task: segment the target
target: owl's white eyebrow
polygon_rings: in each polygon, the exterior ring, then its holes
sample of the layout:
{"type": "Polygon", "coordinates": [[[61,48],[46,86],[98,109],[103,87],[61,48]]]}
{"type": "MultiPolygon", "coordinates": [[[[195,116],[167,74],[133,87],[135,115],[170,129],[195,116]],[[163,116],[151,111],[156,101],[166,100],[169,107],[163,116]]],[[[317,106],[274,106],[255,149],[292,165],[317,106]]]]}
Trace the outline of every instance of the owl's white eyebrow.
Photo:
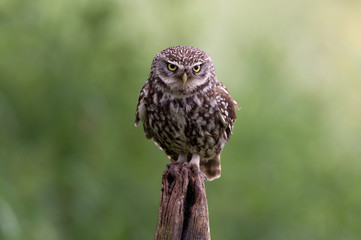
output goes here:
{"type": "Polygon", "coordinates": [[[179,66],[176,62],[168,61],[165,60],[165,62],[169,63],[167,64],[172,64],[179,67],[179,66]]]}
{"type": "Polygon", "coordinates": [[[206,62],[198,62],[194,64],[190,67],[199,66],[197,65],[202,65],[206,62]]]}

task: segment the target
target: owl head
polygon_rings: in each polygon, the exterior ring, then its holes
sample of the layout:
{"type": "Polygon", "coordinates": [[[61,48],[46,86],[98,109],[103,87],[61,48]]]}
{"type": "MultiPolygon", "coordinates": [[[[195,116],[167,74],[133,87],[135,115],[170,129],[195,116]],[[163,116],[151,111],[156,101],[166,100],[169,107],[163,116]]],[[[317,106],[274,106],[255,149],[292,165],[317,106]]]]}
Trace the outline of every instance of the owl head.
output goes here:
{"type": "Polygon", "coordinates": [[[215,73],[213,63],[209,55],[203,51],[197,48],[188,46],[174,46],[166,49],[158,53],[153,60],[150,80],[156,81],[160,88],[174,95],[189,95],[208,87],[215,83],[215,73]]]}

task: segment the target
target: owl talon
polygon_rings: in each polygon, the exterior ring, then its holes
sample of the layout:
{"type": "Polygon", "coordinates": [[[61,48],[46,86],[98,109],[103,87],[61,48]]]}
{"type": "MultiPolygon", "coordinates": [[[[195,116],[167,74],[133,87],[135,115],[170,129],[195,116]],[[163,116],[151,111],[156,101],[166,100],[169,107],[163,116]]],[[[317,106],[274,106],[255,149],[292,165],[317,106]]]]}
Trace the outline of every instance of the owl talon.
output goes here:
{"type": "Polygon", "coordinates": [[[200,170],[200,169],[193,165],[190,166],[191,171],[195,173],[197,175],[202,172],[200,170]]]}
{"type": "Polygon", "coordinates": [[[198,154],[194,154],[193,153],[192,158],[188,165],[189,167],[190,168],[196,172],[197,173],[199,172],[200,166],[200,156],[198,154]]]}
{"type": "Polygon", "coordinates": [[[207,175],[202,172],[203,177],[205,181],[208,181],[207,175]]]}
{"type": "Polygon", "coordinates": [[[182,163],[187,162],[187,155],[185,154],[179,154],[177,161],[177,163],[181,164],[182,163]]]}

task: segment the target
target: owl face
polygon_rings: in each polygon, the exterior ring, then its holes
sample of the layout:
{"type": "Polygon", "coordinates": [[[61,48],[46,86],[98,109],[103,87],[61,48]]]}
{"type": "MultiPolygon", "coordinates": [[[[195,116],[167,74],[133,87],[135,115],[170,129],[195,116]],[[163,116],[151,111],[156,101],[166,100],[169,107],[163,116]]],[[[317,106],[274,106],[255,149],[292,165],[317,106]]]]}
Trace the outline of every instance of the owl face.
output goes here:
{"type": "Polygon", "coordinates": [[[180,47],[175,47],[169,48],[159,53],[154,59],[152,68],[156,76],[161,82],[160,86],[165,90],[174,94],[183,95],[191,94],[210,84],[211,83],[210,79],[213,79],[214,73],[214,67],[211,58],[202,50],[192,47],[178,46],[180,47]]]}

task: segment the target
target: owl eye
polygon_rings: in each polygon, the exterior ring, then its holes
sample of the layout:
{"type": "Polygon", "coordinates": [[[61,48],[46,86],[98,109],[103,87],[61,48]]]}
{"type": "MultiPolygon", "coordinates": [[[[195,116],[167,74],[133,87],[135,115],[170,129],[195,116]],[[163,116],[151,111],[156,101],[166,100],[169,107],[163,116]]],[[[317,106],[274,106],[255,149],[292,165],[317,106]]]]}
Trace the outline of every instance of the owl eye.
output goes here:
{"type": "Polygon", "coordinates": [[[200,71],[201,67],[200,65],[197,65],[193,67],[193,71],[196,72],[196,73],[200,71]]]}
{"type": "Polygon", "coordinates": [[[175,71],[177,68],[177,66],[173,64],[169,63],[168,65],[168,69],[171,71],[175,71]]]}

